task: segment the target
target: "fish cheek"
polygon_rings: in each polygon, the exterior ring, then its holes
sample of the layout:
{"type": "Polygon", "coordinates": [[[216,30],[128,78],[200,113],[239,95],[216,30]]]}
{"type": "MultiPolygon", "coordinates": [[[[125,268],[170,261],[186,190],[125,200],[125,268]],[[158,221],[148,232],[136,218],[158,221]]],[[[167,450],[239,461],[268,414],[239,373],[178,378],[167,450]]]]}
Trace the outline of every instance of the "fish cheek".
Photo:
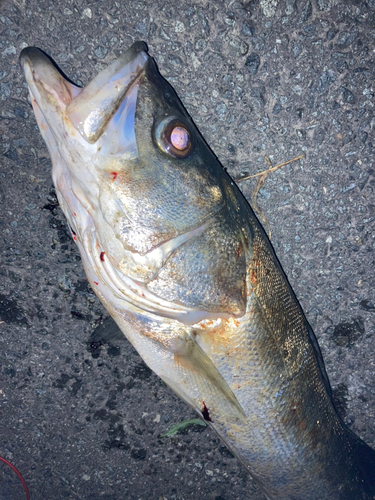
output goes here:
{"type": "Polygon", "coordinates": [[[148,288],[160,297],[169,301],[182,304],[189,307],[221,314],[225,313],[236,316],[242,316],[246,309],[246,262],[241,240],[238,236],[238,232],[231,227],[230,223],[218,216],[212,225],[203,232],[180,247],[172,254],[160,272],[157,278],[148,284],[148,288]]]}

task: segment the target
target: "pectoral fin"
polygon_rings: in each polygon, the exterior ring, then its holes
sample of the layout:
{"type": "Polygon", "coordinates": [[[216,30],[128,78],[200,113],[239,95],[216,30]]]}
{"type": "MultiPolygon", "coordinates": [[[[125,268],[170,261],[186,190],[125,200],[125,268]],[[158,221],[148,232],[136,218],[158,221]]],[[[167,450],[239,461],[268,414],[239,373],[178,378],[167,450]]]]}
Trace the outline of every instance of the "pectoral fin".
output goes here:
{"type": "Polygon", "coordinates": [[[177,384],[173,381],[165,382],[186,401],[188,399],[181,394],[181,389],[186,390],[194,401],[194,405],[200,412],[205,419],[208,420],[205,416],[209,412],[210,418],[214,423],[216,414],[223,414],[234,417],[237,419],[242,419],[246,416],[242,408],[233,392],[214,364],[207,355],[193,338],[188,338],[179,340],[174,357],[175,364],[183,379],[183,383],[181,387],[176,389],[177,384]]]}

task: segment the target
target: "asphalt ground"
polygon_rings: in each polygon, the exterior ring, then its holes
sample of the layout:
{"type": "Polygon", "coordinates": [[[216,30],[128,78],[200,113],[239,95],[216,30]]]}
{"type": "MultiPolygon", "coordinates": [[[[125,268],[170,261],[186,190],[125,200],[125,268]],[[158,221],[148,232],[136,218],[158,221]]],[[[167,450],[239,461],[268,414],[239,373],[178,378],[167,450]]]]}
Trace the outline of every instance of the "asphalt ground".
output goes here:
{"type": "MultiPolygon", "coordinates": [[[[31,44],[46,51],[72,80],[83,85],[137,39],[145,40],[163,75],[170,81],[216,155],[235,180],[267,169],[266,154],[274,166],[303,154],[304,158],[269,174],[256,199],[270,225],[272,243],[318,339],[333,388],[337,410],[351,429],[375,448],[374,220],[375,216],[374,135],[374,75],[375,1],[291,0],[191,2],[155,1],[86,1],[0,0],[0,125],[2,145],[0,167],[0,343],[0,455],[12,462],[24,475],[33,500],[56,499],[106,500],[265,499],[245,471],[209,429],[194,425],[170,438],[161,436],[174,424],[196,415],[153,375],[126,340],[121,338],[89,286],[54,193],[50,173],[50,159],[27,101],[27,89],[17,61],[22,48],[31,44]]],[[[5,464],[0,463],[0,500],[22,500],[26,496],[17,477],[5,464]]],[[[256,178],[239,184],[248,200],[256,185],[256,178]]]]}

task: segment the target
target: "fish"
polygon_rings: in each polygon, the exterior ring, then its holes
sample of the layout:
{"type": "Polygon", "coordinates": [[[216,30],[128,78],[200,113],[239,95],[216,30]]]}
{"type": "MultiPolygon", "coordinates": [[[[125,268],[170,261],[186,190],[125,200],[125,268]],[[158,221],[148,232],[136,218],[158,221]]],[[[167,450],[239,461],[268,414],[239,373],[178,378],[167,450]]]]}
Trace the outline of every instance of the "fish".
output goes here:
{"type": "Polygon", "coordinates": [[[151,369],[216,432],[231,452],[239,459],[268,500],[375,500],[375,451],[351,431],[339,417],[332,402],[330,385],[318,343],[265,232],[246,199],[206,143],[172,87],[161,75],[144,42],[136,42],[82,88],[69,81],[46,54],[38,48],[28,47],[21,51],[20,62],[29,90],[29,96],[41,134],[48,147],[52,162],[52,176],[60,206],[65,215],[73,238],[79,249],[86,274],[92,288],[123,333],[151,369]]]}

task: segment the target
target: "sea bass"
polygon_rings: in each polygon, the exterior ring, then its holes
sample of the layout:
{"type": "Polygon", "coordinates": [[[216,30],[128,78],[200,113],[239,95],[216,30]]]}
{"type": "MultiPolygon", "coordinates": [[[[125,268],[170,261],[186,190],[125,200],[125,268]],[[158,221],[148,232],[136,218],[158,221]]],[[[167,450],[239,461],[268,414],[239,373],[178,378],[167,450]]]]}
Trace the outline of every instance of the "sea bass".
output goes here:
{"type": "Polygon", "coordinates": [[[338,416],[331,401],[331,390],[317,342],[264,231],[246,200],[207,145],[172,88],[160,74],[144,43],[137,42],[82,89],[69,82],[41,50],[30,47],[23,50],[20,59],[30,92],[30,98],[40,130],[52,158],[52,176],[59,202],[81,254],[83,265],[92,288],[128,339],[151,369],[208,423],[243,464],[269,500],[375,500],[375,452],[347,428],[338,416]]]}

